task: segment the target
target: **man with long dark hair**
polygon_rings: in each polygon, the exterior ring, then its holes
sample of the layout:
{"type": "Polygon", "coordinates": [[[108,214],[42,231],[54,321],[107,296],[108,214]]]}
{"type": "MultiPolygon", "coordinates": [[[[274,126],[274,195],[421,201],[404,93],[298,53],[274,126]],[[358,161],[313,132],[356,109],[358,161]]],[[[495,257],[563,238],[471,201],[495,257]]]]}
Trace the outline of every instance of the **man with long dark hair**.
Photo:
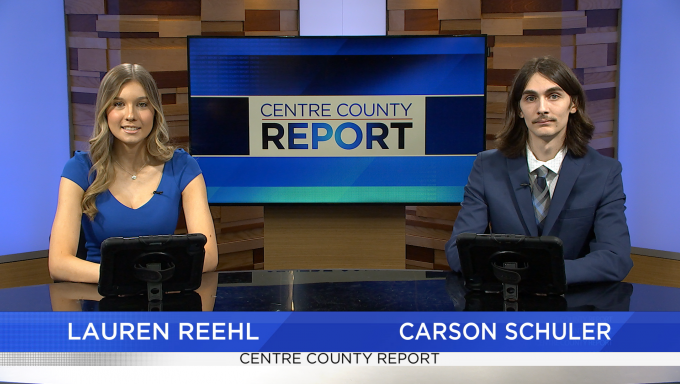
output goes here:
{"type": "Polygon", "coordinates": [[[482,233],[489,230],[493,233],[535,236],[543,235],[558,236],[563,242],[567,283],[606,281],[621,281],[631,269],[630,239],[624,211],[625,198],[621,176],[621,165],[617,160],[603,156],[587,145],[595,129],[585,110],[585,94],[573,72],[563,62],[551,57],[543,57],[528,61],[517,73],[509,92],[504,128],[497,136],[497,149],[480,153],[475,161],[467,184],[461,210],[455,223],[451,239],[446,243],[446,253],[449,264],[455,272],[461,269],[455,238],[461,233],[482,233]]]}

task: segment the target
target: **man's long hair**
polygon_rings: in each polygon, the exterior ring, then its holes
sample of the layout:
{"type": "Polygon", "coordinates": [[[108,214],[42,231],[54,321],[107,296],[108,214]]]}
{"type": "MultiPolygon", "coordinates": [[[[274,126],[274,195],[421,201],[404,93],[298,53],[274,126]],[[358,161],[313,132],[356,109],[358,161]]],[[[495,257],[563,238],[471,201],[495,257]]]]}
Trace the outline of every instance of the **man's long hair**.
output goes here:
{"type": "Polygon", "coordinates": [[[528,142],[528,128],[524,119],[520,117],[520,102],[527,84],[532,76],[537,73],[552,81],[562,88],[570,97],[577,109],[575,113],[569,115],[566,131],[565,146],[575,157],[582,157],[587,153],[588,145],[594,131],[594,125],[585,110],[585,94],[578,80],[572,71],[561,61],[549,56],[535,58],[525,63],[515,76],[508,95],[504,127],[496,136],[496,146],[506,157],[514,158],[526,155],[526,146],[528,142]]]}

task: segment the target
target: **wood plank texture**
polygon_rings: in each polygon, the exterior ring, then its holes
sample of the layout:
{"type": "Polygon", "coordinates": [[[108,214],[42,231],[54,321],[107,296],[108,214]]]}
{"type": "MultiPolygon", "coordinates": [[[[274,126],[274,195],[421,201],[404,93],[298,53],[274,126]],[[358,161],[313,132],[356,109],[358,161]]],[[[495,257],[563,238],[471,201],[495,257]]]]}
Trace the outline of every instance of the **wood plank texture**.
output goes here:
{"type": "Polygon", "coordinates": [[[219,255],[218,259],[218,263],[216,271],[243,270],[249,270],[254,269],[253,256],[253,250],[246,250],[244,251],[240,251],[229,253],[224,253],[219,255]]]}
{"type": "Polygon", "coordinates": [[[624,280],[625,282],[656,285],[680,288],[680,261],[639,255],[631,254],[634,264],[632,270],[624,280]]]}
{"type": "Polygon", "coordinates": [[[156,15],[179,16],[201,16],[201,0],[146,0],[142,1],[136,0],[106,0],[107,10],[106,14],[113,15],[156,15]]]}
{"type": "Polygon", "coordinates": [[[404,11],[404,31],[424,31],[439,30],[439,23],[438,14],[436,9],[413,9],[404,11]]]}
{"type": "Polygon", "coordinates": [[[580,68],[607,66],[607,58],[608,46],[605,44],[594,44],[592,45],[581,45],[576,47],[576,66],[580,68]]]}
{"type": "Polygon", "coordinates": [[[526,29],[542,30],[547,29],[578,29],[587,27],[587,19],[584,15],[580,17],[525,17],[523,20],[523,28],[526,29]]]}
{"type": "Polygon", "coordinates": [[[250,10],[298,10],[298,0],[244,0],[245,9],[250,10]]]}
{"type": "Polygon", "coordinates": [[[535,57],[549,55],[558,58],[562,58],[562,47],[494,47],[494,67],[498,69],[519,69],[526,61],[535,57]]]}
{"type": "Polygon", "coordinates": [[[128,50],[121,50],[121,60],[125,63],[138,63],[151,72],[162,71],[187,71],[186,49],[157,49],[153,50],[145,49],[130,49],[128,50]]]}
{"type": "Polygon", "coordinates": [[[569,35],[565,36],[558,35],[554,36],[495,36],[495,47],[537,47],[560,46],[570,46],[575,44],[574,37],[569,35]]]}
{"type": "Polygon", "coordinates": [[[96,23],[97,32],[159,32],[159,22],[156,20],[131,21],[123,20],[105,20],[99,19],[96,23]]]}
{"type": "Polygon", "coordinates": [[[243,33],[246,36],[297,36],[299,35],[299,31],[247,31],[243,33]]]}
{"type": "Polygon", "coordinates": [[[617,26],[619,25],[619,9],[599,9],[597,10],[590,10],[586,11],[587,21],[588,19],[587,26],[588,28],[617,26]]]}
{"type": "Polygon", "coordinates": [[[68,46],[72,48],[82,48],[103,49],[107,49],[107,40],[100,38],[76,37],[70,37],[68,40],[68,46]]]}
{"type": "Polygon", "coordinates": [[[438,0],[438,9],[439,11],[438,16],[439,20],[452,19],[458,20],[465,19],[481,19],[481,0],[438,0]]]}
{"type": "Polygon", "coordinates": [[[201,25],[201,21],[177,20],[165,20],[163,21],[159,21],[158,29],[160,38],[178,37],[195,36],[201,35],[202,30],[201,25]]]}
{"type": "Polygon", "coordinates": [[[589,33],[576,35],[576,44],[579,45],[595,44],[612,43],[617,43],[619,39],[619,32],[602,32],[600,33],[589,33]]]}
{"type": "Polygon", "coordinates": [[[393,31],[399,32],[404,31],[404,10],[389,10],[388,13],[388,30],[393,31]]]}
{"type": "Polygon", "coordinates": [[[245,4],[243,0],[201,0],[201,21],[245,21],[245,4]]]}
{"type": "Polygon", "coordinates": [[[532,0],[515,0],[511,1],[505,0],[484,0],[482,3],[482,13],[515,13],[538,12],[548,12],[571,11],[576,11],[576,0],[542,0],[538,1],[532,0]]]}
{"type": "Polygon", "coordinates": [[[479,30],[482,34],[482,21],[478,19],[476,20],[459,20],[442,20],[440,24],[441,26],[441,30],[461,31],[464,30],[479,30]]]}
{"type": "Polygon", "coordinates": [[[280,31],[280,11],[276,10],[246,10],[245,15],[244,31],[280,31]]]}
{"type": "Polygon", "coordinates": [[[201,24],[201,30],[202,34],[210,33],[233,32],[243,32],[243,21],[211,21],[205,22],[204,20],[201,24]]]}
{"type": "Polygon", "coordinates": [[[264,206],[224,206],[220,208],[220,215],[222,223],[231,222],[235,222],[252,219],[261,219],[264,215],[264,206]]]}
{"type": "Polygon", "coordinates": [[[82,15],[68,14],[67,17],[67,28],[69,32],[95,32],[96,30],[97,15],[82,15]]]}
{"type": "Polygon", "coordinates": [[[109,49],[125,49],[123,50],[132,49],[171,49],[186,48],[186,38],[108,38],[109,49]]]}
{"type": "Polygon", "coordinates": [[[418,9],[437,9],[439,5],[439,0],[387,0],[387,10],[395,10],[418,9]]]}
{"type": "Polygon", "coordinates": [[[519,18],[515,19],[507,18],[509,19],[485,19],[481,20],[481,31],[483,34],[494,35],[523,35],[523,19],[519,18]]]}
{"type": "Polygon", "coordinates": [[[283,31],[295,31],[299,30],[298,19],[298,10],[280,10],[280,29],[283,31]]]}
{"type": "Polygon", "coordinates": [[[585,84],[591,84],[604,83],[615,82],[617,73],[616,71],[607,71],[604,72],[585,73],[584,78],[585,84]]]}
{"type": "Polygon", "coordinates": [[[66,14],[105,14],[105,0],[64,0],[64,8],[66,14]]]}
{"type": "Polygon", "coordinates": [[[264,269],[315,269],[338,268],[390,268],[403,269],[405,265],[404,225],[404,208],[391,206],[349,207],[325,206],[321,207],[265,207],[265,254],[264,269]]]}
{"type": "Polygon", "coordinates": [[[578,0],[578,10],[586,10],[607,9],[621,9],[621,0],[578,0]]]}
{"type": "Polygon", "coordinates": [[[451,268],[449,267],[447,259],[444,251],[442,250],[434,250],[434,257],[435,255],[434,264],[434,269],[447,270],[451,270],[451,268]]]}
{"type": "Polygon", "coordinates": [[[43,284],[49,284],[53,282],[49,274],[47,257],[37,259],[4,263],[0,264],[0,289],[43,284]]]}

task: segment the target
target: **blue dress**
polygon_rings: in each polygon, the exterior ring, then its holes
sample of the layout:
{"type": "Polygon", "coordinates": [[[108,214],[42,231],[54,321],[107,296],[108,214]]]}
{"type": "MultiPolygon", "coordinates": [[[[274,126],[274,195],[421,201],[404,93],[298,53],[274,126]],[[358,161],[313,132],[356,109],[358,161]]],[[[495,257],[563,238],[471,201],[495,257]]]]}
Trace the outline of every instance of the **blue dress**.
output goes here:
{"type": "MultiPolygon", "coordinates": [[[[161,180],[157,190],[163,194],[154,194],[147,203],[136,209],[132,209],[120,203],[108,190],[98,195],[96,201],[98,212],[93,222],[83,213],[81,223],[85,236],[88,261],[99,263],[101,257],[100,252],[101,242],[110,237],[129,237],[151,235],[166,235],[173,234],[177,225],[182,191],[193,179],[201,173],[198,163],[187,153],[181,149],[176,149],[172,159],[165,163],[161,180]]],[[[85,152],[76,151],[75,155],[65,165],[62,176],[78,184],[85,191],[94,179],[94,173],[88,180],[88,174],[92,165],[89,154],[85,152]]]]}

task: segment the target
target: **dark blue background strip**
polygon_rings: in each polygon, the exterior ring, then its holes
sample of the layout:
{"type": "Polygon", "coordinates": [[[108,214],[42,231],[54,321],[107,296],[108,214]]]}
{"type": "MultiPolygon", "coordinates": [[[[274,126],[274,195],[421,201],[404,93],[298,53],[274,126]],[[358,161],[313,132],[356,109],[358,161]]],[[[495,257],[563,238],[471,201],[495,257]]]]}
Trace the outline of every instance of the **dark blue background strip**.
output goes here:
{"type": "Polygon", "coordinates": [[[215,52],[225,52],[235,55],[363,55],[369,54],[392,55],[418,55],[438,53],[445,51],[454,54],[485,54],[485,38],[481,36],[457,37],[450,36],[408,37],[382,37],[247,37],[218,37],[214,38],[196,37],[187,38],[192,55],[209,55],[215,52]]]}
{"type": "Polygon", "coordinates": [[[379,157],[196,157],[208,185],[215,187],[287,187],[371,186],[465,186],[476,155],[466,156],[379,157]]]}
{"type": "Polygon", "coordinates": [[[484,77],[486,65],[484,37],[407,37],[385,38],[362,38],[189,38],[189,60],[190,96],[311,95],[449,95],[484,94],[484,77]]]}

